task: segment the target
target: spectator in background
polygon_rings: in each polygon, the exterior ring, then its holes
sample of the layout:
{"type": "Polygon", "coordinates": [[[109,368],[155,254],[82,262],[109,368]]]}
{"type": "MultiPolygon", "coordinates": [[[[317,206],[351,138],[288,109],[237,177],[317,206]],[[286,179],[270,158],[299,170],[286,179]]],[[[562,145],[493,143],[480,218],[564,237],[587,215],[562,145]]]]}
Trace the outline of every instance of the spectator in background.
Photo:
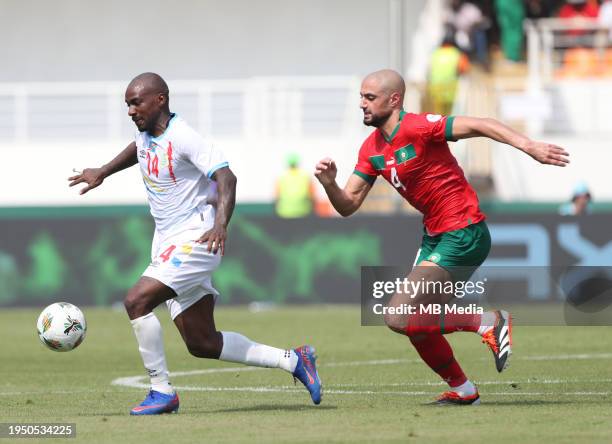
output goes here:
{"type": "MultiPolygon", "coordinates": [[[[596,19],[599,14],[599,7],[596,1],[580,0],[566,0],[565,4],[559,9],[558,17],[564,19],[596,19]]],[[[567,32],[567,35],[576,36],[582,36],[588,33],[586,31],[578,29],[574,29],[567,32]]]]}
{"type": "Polygon", "coordinates": [[[490,25],[490,20],[484,16],[480,8],[475,4],[471,2],[463,0],[451,0],[449,5],[450,7],[446,12],[445,25],[455,31],[454,37],[455,43],[464,53],[473,55],[473,58],[484,67],[488,67],[488,46],[486,30],[490,25]]]}
{"type": "Polygon", "coordinates": [[[526,18],[534,20],[551,17],[553,14],[553,0],[525,0],[526,14],[526,18]]]}
{"type": "Polygon", "coordinates": [[[609,28],[609,32],[608,37],[609,42],[612,42],[612,0],[604,0],[599,10],[598,20],[601,25],[609,28]]]}
{"type": "Polygon", "coordinates": [[[435,50],[431,56],[430,63],[430,70],[428,87],[432,105],[432,110],[434,114],[447,115],[451,114],[456,92],[459,76],[464,73],[469,69],[469,62],[466,56],[456,47],[451,33],[447,33],[440,47],[435,50]]]}
{"type": "Polygon", "coordinates": [[[310,175],[299,168],[299,156],[296,154],[290,154],[287,160],[288,168],[278,180],[276,187],[276,211],[278,216],[284,218],[295,218],[306,217],[312,213],[315,198],[314,185],[310,175]]]}
{"type": "Polygon", "coordinates": [[[502,49],[505,59],[514,62],[518,62],[522,60],[523,41],[524,37],[523,22],[525,15],[525,6],[522,0],[495,0],[497,19],[500,28],[502,49]]]}
{"type": "Polygon", "coordinates": [[[599,7],[597,1],[579,0],[566,0],[565,4],[560,8],[558,15],[559,18],[564,18],[568,19],[575,18],[597,18],[599,13],[599,7]]]}
{"type": "Polygon", "coordinates": [[[573,216],[589,214],[591,210],[590,205],[591,205],[592,197],[586,183],[580,181],[574,188],[572,197],[570,202],[562,205],[559,209],[559,214],[566,216],[573,216]]]}

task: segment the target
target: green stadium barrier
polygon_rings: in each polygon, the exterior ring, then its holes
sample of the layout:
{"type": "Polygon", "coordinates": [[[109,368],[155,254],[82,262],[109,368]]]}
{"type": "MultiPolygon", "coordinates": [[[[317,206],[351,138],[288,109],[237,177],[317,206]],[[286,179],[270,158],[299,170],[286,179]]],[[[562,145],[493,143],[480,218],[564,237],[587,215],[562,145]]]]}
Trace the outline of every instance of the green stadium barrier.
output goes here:
{"type": "MultiPolygon", "coordinates": [[[[282,303],[359,303],[360,267],[368,265],[405,265],[408,270],[412,264],[422,236],[421,218],[412,216],[332,218],[328,219],[310,218],[285,221],[266,214],[254,214],[243,210],[237,212],[231,224],[225,256],[220,267],[213,276],[213,283],[221,294],[220,302],[233,304],[263,301],[282,303]]],[[[153,224],[144,207],[86,208],[82,209],[42,209],[0,214],[0,226],[4,234],[0,246],[0,306],[43,306],[50,302],[62,300],[81,305],[108,305],[122,300],[127,290],[139,277],[149,263],[153,224]]],[[[493,247],[490,258],[502,266],[523,259],[522,265],[583,265],[590,260],[598,265],[612,266],[611,215],[597,214],[579,218],[540,214],[523,215],[494,215],[489,219],[493,238],[493,247]]]]}

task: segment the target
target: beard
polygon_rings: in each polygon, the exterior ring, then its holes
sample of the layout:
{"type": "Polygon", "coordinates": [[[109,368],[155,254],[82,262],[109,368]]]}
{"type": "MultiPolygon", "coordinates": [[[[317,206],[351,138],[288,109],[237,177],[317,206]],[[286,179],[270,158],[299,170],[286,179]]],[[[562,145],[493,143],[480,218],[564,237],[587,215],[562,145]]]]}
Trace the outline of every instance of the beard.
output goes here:
{"type": "Polygon", "coordinates": [[[373,114],[369,114],[368,116],[364,115],[363,121],[364,125],[378,128],[384,124],[387,120],[390,114],[386,116],[382,116],[373,114]]]}
{"type": "Polygon", "coordinates": [[[370,113],[369,117],[363,116],[363,124],[367,126],[372,126],[376,128],[378,128],[382,126],[387,120],[388,116],[384,117],[375,115],[370,113]]]}

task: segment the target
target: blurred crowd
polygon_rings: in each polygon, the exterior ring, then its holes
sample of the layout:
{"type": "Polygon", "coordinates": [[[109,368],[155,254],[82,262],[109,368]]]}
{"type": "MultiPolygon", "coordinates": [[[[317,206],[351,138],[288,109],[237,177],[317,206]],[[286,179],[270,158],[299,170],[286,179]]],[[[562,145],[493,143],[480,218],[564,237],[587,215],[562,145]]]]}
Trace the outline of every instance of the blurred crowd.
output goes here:
{"type": "MultiPolygon", "coordinates": [[[[491,49],[500,48],[506,60],[517,62],[523,60],[524,38],[525,33],[523,23],[525,19],[559,18],[568,20],[577,19],[591,20],[610,29],[609,33],[612,39],[612,0],[448,0],[444,18],[447,36],[451,35],[457,47],[473,61],[487,67],[491,49]]],[[[568,31],[569,35],[582,35],[585,31],[577,29],[568,31]]]]}
{"type": "Polygon", "coordinates": [[[561,65],[556,75],[586,77],[596,75],[612,75],[612,0],[447,0],[444,16],[445,31],[443,41],[430,57],[429,96],[432,108],[440,114],[448,113],[452,105],[458,79],[474,65],[488,72],[491,68],[492,55],[499,56],[502,64],[511,65],[525,61],[525,20],[556,18],[565,20],[569,28],[555,34],[555,47],[561,51],[561,65]]]}

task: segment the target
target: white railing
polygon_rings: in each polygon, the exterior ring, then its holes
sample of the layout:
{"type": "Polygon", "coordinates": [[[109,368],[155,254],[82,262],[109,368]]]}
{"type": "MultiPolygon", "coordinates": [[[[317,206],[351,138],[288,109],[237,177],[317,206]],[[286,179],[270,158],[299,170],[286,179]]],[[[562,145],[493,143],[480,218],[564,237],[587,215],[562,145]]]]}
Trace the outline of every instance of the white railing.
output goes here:
{"type": "MultiPolygon", "coordinates": [[[[469,74],[461,77],[458,83],[457,91],[451,115],[467,115],[477,117],[497,117],[495,104],[497,99],[489,81],[476,74],[469,74]]],[[[453,154],[457,159],[468,178],[478,180],[478,187],[483,186],[479,191],[492,191],[482,184],[492,175],[491,153],[492,141],[486,138],[473,138],[459,140],[453,144],[452,149],[453,154]]]]}
{"type": "MultiPolygon", "coordinates": [[[[241,202],[260,202],[273,200],[276,179],[285,170],[287,154],[298,152],[304,169],[311,170],[318,160],[325,156],[332,156],[339,164],[339,181],[343,182],[352,172],[360,145],[371,129],[363,125],[359,102],[360,79],[352,76],[304,77],[254,78],[242,80],[198,81],[170,81],[170,107],[201,133],[211,137],[226,154],[239,178],[238,197],[241,202]]],[[[124,103],[125,83],[109,82],[84,83],[0,83],[0,156],[11,159],[18,153],[26,153],[33,159],[28,166],[30,175],[45,181],[44,191],[37,181],[21,181],[19,168],[7,169],[0,177],[0,184],[7,188],[14,183],[21,183],[9,193],[0,193],[0,205],[60,205],[140,203],[144,196],[140,186],[134,186],[135,176],[133,171],[121,172],[105,183],[104,192],[88,193],[84,198],[66,187],[66,179],[74,168],[97,166],[107,162],[133,138],[135,130],[124,103]]],[[[410,84],[406,97],[407,110],[414,111],[419,92],[416,86],[410,84]]]]}
{"type": "MultiPolygon", "coordinates": [[[[198,130],[214,137],[245,139],[287,137],[325,137],[331,134],[341,136],[361,127],[358,108],[359,90],[359,79],[352,77],[296,77],[290,78],[255,78],[244,80],[202,81],[180,81],[170,82],[171,109],[176,110],[198,130]]],[[[0,83],[0,133],[3,143],[79,139],[95,137],[99,140],[112,141],[131,137],[134,132],[133,124],[127,116],[123,96],[126,84],[113,82],[101,83],[0,83]]]]}
{"type": "Polygon", "coordinates": [[[595,19],[568,19],[548,18],[550,19],[530,20],[525,20],[525,29],[527,37],[527,53],[530,88],[539,88],[553,81],[555,69],[559,67],[562,61],[561,54],[562,50],[578,46],[591,47],[602,53],[607,46],[611,44],[610,37],[610,29],[600,24],[595,19]],[[574,35],[575,31],[581,32],[581,35],[574,35]]]}
{"type": "Polygon", "coordinates": [[[535,21],[526,21],[528,74],[526,91],[524,95],[507,96],[502,99],[502,107],[504,116],[524,114],[524,121],[531,134],[609,134],[612,128],[609,124],[609,105],[612,94],[612,67],[609,60],[612,56],[610,30],[593,19],[543,19],[535,21]]]}

